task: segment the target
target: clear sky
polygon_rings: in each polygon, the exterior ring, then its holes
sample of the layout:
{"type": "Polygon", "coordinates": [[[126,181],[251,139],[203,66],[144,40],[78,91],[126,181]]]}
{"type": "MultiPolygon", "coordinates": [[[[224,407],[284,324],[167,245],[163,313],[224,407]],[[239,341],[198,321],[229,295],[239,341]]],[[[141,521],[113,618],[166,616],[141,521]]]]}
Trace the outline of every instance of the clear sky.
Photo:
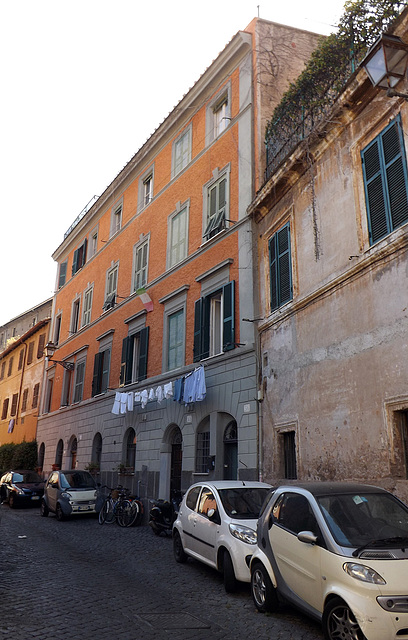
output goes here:
{"type": "Polygon", "coordinates": [[[0,116],[0,182],[2,198],[0,257],[1,288],[0,325],[52,296],[54,292],[56,267],[51,255],[63,240],[64,233],[93,196],[100,195],[230,40],[237,31],[245,28],[255,16],[315,32],[327,34],[333,31],[343,11],[344,0],[217,0],[148,0],[0,0],[1,111],[0,116]]]}

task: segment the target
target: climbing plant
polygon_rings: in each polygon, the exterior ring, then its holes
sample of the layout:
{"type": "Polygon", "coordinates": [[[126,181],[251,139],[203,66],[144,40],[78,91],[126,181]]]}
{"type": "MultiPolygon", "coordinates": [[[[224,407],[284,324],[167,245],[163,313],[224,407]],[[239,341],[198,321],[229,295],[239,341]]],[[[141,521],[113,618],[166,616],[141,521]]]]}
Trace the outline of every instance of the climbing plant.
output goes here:
{"type": "Polygon", "coordinates": [[[321,40],[318,47],[313,53],[307,65],[296,81],[290,85],[267,125],[265,139],[267,147],[267,166],[275,160],[275,164],[300,140],[307,136],[331,105],[349,77],[375,40],[383,31],[389,28],[408,3],[394,0],[350,0],[344,4],[344,12],[341,18],[336,32],[321,40]]]}

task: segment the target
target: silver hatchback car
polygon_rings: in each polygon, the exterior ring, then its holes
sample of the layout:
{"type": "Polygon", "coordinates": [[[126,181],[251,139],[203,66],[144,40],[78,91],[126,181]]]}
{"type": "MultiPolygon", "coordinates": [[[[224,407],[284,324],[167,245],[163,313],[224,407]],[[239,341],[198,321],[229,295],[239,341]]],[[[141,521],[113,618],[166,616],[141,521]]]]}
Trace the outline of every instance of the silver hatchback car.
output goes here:
{"type": "Polygon", "coordinates": [[[41,515],[45,517],[51,512],[55,513],[56,517],[60,521],[73,514],[90,514],[98,512],[97,505],[98,492],[95,481],[91,474],[87,471],[74,469],[64,471],[58,470],[51,473],[46,483],[43,497],[41,503],[41,515]]]}

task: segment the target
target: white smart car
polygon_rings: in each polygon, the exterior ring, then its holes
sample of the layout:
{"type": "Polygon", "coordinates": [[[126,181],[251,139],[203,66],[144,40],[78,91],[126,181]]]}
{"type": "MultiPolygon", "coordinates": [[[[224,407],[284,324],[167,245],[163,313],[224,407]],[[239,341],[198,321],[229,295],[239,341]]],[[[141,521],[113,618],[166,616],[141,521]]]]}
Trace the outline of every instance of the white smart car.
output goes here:
{"type": "Polygon", "coordinates": [[[188,555],[223,572],[225,590],[230,592],[235,590],[237,581],[250,582],[249,563],[256,544],[256,524],[261,507],[271,488],[269,484],[246,481],[215,481],[213,482],[200,482],[191,486],[184,496],[173,529],[173,541],[174,555],[177,562],[186,562],[188,555]]]}
{"type": "Polygon", "coordinates": [[[328,640],[344,639],[357,640],[408,640],[408,507],[390,493],[381,488],[360,484],[319,482],[310,484],[282,486],[274,491],[262,510],[258,523],[258,545],[251,559],[251,588],[254,604],[260,612],[277,612],[281,601],[292,604],[322,622],[324,637],[328,640]]]}

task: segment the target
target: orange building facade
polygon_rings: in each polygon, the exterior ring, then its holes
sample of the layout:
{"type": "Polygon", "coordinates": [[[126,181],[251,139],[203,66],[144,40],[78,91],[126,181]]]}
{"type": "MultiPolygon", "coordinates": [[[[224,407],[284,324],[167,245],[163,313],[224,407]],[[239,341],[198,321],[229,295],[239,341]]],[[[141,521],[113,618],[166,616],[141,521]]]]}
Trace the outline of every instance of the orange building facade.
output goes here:
{"type": "Polygon", "coordinates": [[[257,358],[254,333],[253,239],[246,211],[262,181],[263,138],[264,124],[290,81],[297,76],[317,42],[317,35],[257,19],[244,31],[238,32],[202,76],[102,194],[81,213],[54,254],[58,269],[50,338],[57,350],[46,368],[37,440],[44,453],[44,471],[53,466],[98,468],[102,481],[113,482],[115,473],[126,472],[140,497],[169,497],[172,489],[185,489],[197,478],[253,479],[258,477],[259,441],[257,386],[257,358]],[[271,61],[271,45],[280,62],[272,81],[265,62],[271,61]]]}
{"type": "Polygon", "coordinates": [[[36,438],[37,423],[41,393],[44,368],[44,347],[48,339],[49,319],[44,319],[37,323],[8,346],[0,355],[0,445],[25,441],[30,442],[36,438]]]}

